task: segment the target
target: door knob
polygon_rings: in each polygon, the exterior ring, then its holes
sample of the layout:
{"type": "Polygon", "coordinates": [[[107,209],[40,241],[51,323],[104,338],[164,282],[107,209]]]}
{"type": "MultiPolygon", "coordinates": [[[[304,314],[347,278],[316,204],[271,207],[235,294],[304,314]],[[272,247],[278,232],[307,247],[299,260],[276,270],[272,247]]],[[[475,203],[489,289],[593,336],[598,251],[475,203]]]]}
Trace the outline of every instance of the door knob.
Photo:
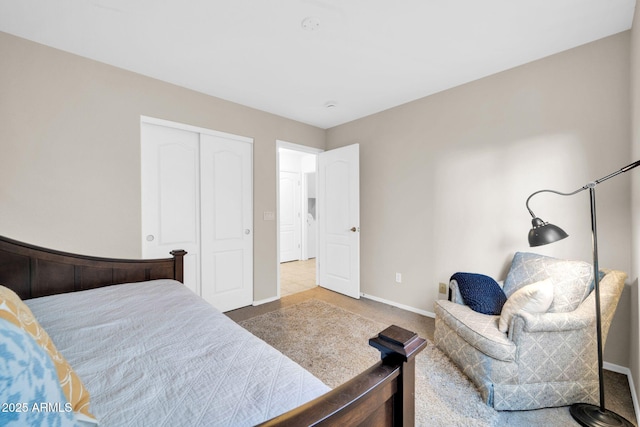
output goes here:
{"type": "Polygon", "coordinates": [[[353,227],[349,230],[352,232],[360,231],[359,230],[359,228],[353,227]]]}
{"type": "Polygon", "coordinates": [[[146,239],[148,242],[152,242],[154,239],[154,235],[148,235],[147,234],[146,239]]]}
{"type": "Polygon", "coordinates": [[[250,229],[245,229],[244,232],[247,236],[248,235],[250,234],[250,229]]]}

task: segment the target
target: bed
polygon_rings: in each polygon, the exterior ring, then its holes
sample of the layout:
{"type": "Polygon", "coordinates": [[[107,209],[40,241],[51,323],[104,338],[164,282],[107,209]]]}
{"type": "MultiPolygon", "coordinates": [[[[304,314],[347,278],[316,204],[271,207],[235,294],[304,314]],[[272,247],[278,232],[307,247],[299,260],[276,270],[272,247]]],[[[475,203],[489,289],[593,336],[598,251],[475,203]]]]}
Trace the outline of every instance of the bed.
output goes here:
{"type": "MultiPolygon", "coordinates": [[[[239,326],[182,285],[184,250],[171,251],[172,258],[151,260],[109,259],[79,255],[38,247],[0,236],[0,283],[25,305],[66,361],[88,395],[82,410],[64,408],[58,411],[90,425],[95,419],[103,426],[140,425],[302,426],[315,425],[414,426],[414,398],[415,356],[426,346],[426,341],[410,331],[392,325],[369,340],[369,344],[381,351],[381,360],[363,373],[333,390],[287,357],[239,326]]],[[[15,405],[0,414],[17,416],[7,410],[21,408],[15,405]]]]}

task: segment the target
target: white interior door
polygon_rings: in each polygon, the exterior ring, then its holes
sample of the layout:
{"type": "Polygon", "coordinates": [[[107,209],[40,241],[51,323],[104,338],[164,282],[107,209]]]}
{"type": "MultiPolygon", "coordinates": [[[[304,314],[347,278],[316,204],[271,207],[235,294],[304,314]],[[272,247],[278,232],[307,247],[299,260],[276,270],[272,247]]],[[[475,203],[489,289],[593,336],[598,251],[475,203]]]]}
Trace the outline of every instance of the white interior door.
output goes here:
{"type": "Polygon", "coordinates": [[[280,242],[280,262],[287,262],[301,259],[301,227],[300,174],[295,172],[280,171],[279,202],[280,242]]]}
{"type": "Polygon", "coordinates": [[[187,251],[184,267],[184,284],[194,292],[200,295],[200,271],[199,264],[200,240],[199,133],[145,123],[141,123],[141,130],[142,240],[142,257],[147,258],[168,258],[172,249],[183,249],[187,251]]]}
{"type": "Polygon", "coordinates": [[[201,188],[201,245],[202,297],[221,311],[225,311],[253,304],[253,233],[252,180],[252,144],[224,137],[202,134],[200,150],[201,188]]]}
{"type": "Polygon", "coordinates": [[[360,294],[359,183],[359,145],[356,144],[318,154],[318,234],[319,260],[319,284],[326,288],[359,299],[360,294]]]}

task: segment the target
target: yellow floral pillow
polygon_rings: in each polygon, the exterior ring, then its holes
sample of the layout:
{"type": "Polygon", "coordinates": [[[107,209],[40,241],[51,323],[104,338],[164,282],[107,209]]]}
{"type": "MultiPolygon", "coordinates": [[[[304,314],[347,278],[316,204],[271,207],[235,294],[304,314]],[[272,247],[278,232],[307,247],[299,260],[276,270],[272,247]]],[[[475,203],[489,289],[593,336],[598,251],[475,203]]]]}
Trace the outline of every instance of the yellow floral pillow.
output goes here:
{"type": "Polygon", "coordinates": [[[95,417],[89,412],[90,396],[80,379],[61,353],[56,348],[53,342],[47,333],[38,322],[27,305],[12,290],[0,285],[0,318],[3,318],[29,333],[33,338],[49,355],[56,369],[59,381],[63,391],[67,399],[73,408],[74,412],[82,414],[95,420],[95,417]]]}

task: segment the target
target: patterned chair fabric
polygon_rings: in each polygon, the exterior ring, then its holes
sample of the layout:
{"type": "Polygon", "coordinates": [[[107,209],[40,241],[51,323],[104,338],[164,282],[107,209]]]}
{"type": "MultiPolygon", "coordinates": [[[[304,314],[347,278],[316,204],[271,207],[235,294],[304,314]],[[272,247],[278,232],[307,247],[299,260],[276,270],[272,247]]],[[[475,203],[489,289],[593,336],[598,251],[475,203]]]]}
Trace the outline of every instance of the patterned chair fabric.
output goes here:
{"type": "MultiPolygon", "coordinates": [[[[590,292],[573,311],[553,312],[534,314],[523,311],[517,312],[512,319],[507,334],[498,330],[499,317],[477,313],[464,305],[456,297],[456,290],[452,289],[452,301],[440,300],[435,303],[435,344],[476,384],[485,402],[497,410],[526,410],[569,405],[577,402],[598,403],[599,396],[596,333],[595,293],[591,291],[592,285],[584,278],[580,267],[569,274],[579,276],[590,292]]],[[[627,276],[622,271],[606,270],[600,282],[603,343],[605,341],[627,276]]],[[[508,275],[505,286],[512,286],[507,296],[516,290],[508,275]]],[[[547,266],[547,271],[555,272],[560,265],[552,261],[552,267],[547,266]]],[[[576,286],[568,286],[573,299],[576,294],[576,286]]],[[[561,293],[562,287],[557,285],[554,296],[561,293]]],[[[567,307],[567,299],[560,295],[562,303],[567,307]]],[[[566,286],[566,274],[559,280],[566,286]]],[[[532,274],[537,281],[540,275],[532,274]]]]}

